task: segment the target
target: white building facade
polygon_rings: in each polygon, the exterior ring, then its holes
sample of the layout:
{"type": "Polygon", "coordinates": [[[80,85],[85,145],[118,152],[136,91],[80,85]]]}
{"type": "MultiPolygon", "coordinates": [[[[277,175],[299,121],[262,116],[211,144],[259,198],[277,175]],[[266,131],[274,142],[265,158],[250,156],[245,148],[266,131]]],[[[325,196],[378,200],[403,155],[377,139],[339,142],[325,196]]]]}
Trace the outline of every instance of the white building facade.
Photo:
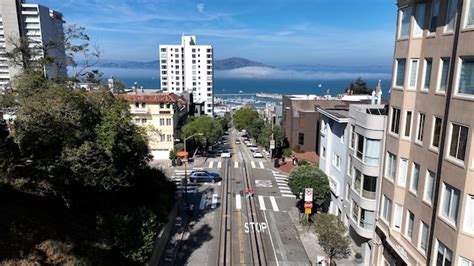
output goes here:
{"type": "MultiPolygon", "coordinates": [[[[67,70],[65,52],[63,42],[64,35],[63,26],[63,15],[58,12],[41,5],[27,3],[23,0],[2,0],[0,3],[0,88],[4,87],[11,83],[12,78],[18,74],[22,69],[9,63],[5,53],[14,48],[12,42],[18,42],[20,38],[27,38],[31,48],[38,47],[47,48],[48,57],[53,59],[51,64],[47,66],[43,70],[46,76],[50,78],[55,78],[59,77],[64,78],[67,76],[67,70]],[[55,43],[54,48],[50,43],[55,43]]],[[[37,57],[44,57],[42,49],[38,49],[37,57]]]]}
{"type": "Polygon", "coordinates": [[[167,92],[171,92],[179,94],[186,91],[193,94],[194,103],[204,103],[204,111],[206,115],[212,116],[214,112],[214,105],[213,88],[214,84],[213,55],[213,49],[211,45],[197,45],[196,36],[187,36],[183,35],[181,41],[180,45],[159,45],[160,55],[160,86],[163,91],[167,92]]]}
{"type": "Polygon", "coordinates": [[[347,129],[348,119],[348,109],[318,108],[318,112],[321,114],[320,147],[320,169],[328,176],[331,193],[331,200],[328,212],[338,216],[342,221],[344,208],[342,203],[342,199],[344,194],[345,171],[347,158],[347,149],[346,142],[348,135],[347,129]]]}

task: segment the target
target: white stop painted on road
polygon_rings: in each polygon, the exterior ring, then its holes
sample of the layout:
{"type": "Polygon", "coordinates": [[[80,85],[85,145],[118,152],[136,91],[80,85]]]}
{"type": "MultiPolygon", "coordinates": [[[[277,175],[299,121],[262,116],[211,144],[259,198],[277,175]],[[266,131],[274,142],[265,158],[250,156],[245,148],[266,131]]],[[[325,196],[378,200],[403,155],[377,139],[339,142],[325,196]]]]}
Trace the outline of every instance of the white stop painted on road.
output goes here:
{"type": "Polygon", "coordinates": [[[245,233],[254,232],[259,232],[257,233],[264,232],[267,228],[268,230],[267,224],[263,222],[261,223],[249,222],[251,223],[246,222],[244,225],[245,233]]]}

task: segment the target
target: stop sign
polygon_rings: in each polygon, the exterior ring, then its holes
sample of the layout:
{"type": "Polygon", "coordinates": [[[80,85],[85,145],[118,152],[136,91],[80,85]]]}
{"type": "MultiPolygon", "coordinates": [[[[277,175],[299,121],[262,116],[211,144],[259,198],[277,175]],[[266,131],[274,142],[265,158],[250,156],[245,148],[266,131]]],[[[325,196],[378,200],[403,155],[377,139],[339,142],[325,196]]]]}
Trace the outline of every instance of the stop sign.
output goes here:
{"type": "Polygon", "coordinates": [[[305,202],[304,204],[304,208],[307,209],[312,209],[313,204],[311,203],[313,202],[305,202]]]}

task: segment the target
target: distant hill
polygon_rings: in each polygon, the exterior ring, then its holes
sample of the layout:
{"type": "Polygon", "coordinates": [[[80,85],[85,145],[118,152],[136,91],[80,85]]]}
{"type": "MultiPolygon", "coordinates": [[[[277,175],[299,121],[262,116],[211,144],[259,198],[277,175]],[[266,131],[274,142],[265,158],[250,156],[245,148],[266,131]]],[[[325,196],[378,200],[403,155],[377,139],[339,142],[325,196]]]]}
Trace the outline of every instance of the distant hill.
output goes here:
{"type": "Polygon", "coordinates": [[[270,67],[262,63],[253,61],[243,58],[232,57],[232,58],[225,59],[221,60],[215,60],[214,65],[214,69],[217,70],[227,70],[239,68],[244,67],[254,66],[263,67],[270,67]]]}
{"type": "MultiPolygon", "coordinates": [[[[159,69],[159,63],[158,59],[153,61],[146,62],[128,61],[104,61],[98,64],[98,67],[107,68],[112,68],[135,69],[159,69]]],[[[232,57],[234,58],[230,58],[221,60],[214,60],[214,70],[229,70],[243,67],[254,66],[269,67],[262,63],[253,61],[243,58],[232,57]]]]}

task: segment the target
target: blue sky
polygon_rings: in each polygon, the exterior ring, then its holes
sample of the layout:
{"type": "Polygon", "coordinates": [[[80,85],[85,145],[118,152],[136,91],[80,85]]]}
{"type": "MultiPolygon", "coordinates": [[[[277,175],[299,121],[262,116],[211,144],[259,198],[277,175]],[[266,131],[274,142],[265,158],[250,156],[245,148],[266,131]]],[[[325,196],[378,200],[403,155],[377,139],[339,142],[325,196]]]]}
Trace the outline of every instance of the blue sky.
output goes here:
{"type": "Polygon", "coordinates": [[[29,2],[42,4],[63,13],[67,24],[76,24],[85,27],[91,38],[100,48],[104,60],[126,60],[149,61],[158,59],[158,45],[179,43],[182,33],[197,35],[197,43],[214,45],[216,60],[234,56],[246,58],[274,65],[310,64],[349,65],[390,65],[393,53],[396,7],[394,0],[208,0],[188,0],[27,0],[29,2]]]}

